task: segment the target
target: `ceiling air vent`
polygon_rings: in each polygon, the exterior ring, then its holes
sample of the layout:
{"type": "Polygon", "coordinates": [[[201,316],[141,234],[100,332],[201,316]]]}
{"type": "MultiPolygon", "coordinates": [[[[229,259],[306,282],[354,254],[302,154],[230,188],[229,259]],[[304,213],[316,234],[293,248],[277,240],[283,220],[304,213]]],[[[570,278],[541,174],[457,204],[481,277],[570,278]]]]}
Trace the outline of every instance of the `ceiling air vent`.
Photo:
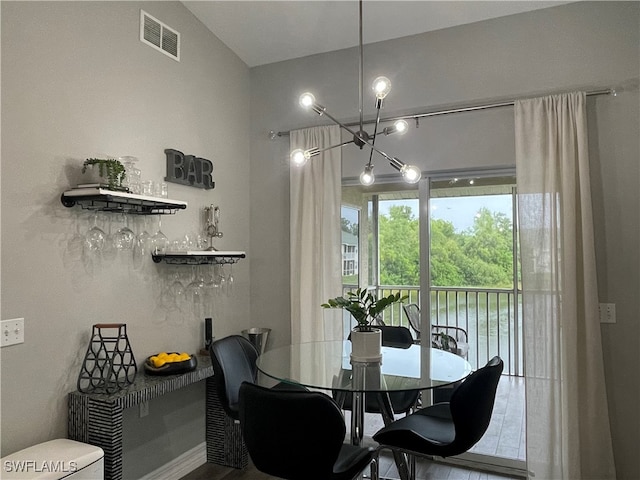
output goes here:
{"type": "Polygon", "coordinates": [[[142,10],[141,9],[140,32],[140,40],[179,62],[180,59],[180,34],[155,18],[142,10]]]}

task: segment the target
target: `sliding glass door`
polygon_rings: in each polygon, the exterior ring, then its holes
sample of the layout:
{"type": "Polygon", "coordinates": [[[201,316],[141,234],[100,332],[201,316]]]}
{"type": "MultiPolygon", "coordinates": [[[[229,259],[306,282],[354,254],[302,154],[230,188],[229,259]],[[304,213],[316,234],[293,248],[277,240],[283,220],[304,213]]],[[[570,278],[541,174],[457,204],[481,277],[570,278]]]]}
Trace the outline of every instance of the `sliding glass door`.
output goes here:
{"type": "MultiPolygon", "coordinates": [[[[466,171],[466,174],[426,177],[418,185],[380,184],[373,187],[343,186],[343,288],[370,287],[380,295],[399,292],[410,297],[407,303],[418,303],[422,313],[421,330],[429,332],[432,324],[459,326],[469,335],[467,358],[474,369],[483,366],[493,355],[500,355],[506,364],[491,425],[485,437],[469,452],[453,462],[478,462],[498,471],[524,471],[524,387],[522,355],[522,318],[520,306],[514,172],[485,175],[466,171]]],[[[400,305],[385,312],[383,319],[386,324],[410,326],[400,305]]]]}

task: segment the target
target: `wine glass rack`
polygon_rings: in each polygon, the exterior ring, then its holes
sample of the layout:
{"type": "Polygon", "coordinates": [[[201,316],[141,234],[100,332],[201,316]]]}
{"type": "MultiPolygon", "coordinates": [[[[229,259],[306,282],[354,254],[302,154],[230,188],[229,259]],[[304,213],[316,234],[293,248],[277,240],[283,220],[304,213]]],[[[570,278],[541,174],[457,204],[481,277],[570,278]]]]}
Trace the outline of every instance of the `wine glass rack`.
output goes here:
{"type": "Polygon", "coordinates": [[[236,263],[241,259],[247,257],[244,251],[210,251],[205,251],[164,252],[164,253],[152,254],[153,261],[159,263],[163,261],[168,264],[175,265],[191,265],[214,264],[231,264],[236,263]]]}
{"type": "Polygon", "coordinates": [[[187,209],[187,203],[182,201],[153,197],[125,192],[108,190],[103,188],[76,188],[63,192],[61,196],[61,201],[64,206],[69,208],[78,205],[83,209],[111,212],[123,212],[129,214],[147,215],[168,214],[174,214],[178,210],[187,209]]]}

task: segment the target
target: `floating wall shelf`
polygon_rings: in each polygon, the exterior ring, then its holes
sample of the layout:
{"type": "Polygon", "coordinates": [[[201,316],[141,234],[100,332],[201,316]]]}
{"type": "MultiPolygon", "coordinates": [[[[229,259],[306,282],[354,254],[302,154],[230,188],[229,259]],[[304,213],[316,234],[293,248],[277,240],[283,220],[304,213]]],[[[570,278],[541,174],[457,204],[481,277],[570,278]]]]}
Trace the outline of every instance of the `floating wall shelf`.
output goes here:
{"type": "Polygon", "coordinates": [[[152,214],[173,214],[178,210],[187,209],[187,203],[182,201],[147,196],[92,187],[93,188],[79,188],[73,189],[63,192],[61,199],[62,204],[66,207],[72,207],[78,203],[83,209],[92,210],[116,212],[123,212],[129,214],[151,215],[152,214]]]}
{"type": "Polygon", "coordinates": [[[166,252],[162,254],[152,254],[153,261],[159,263],[163,261],[168,264],[179,265],[223,264],[232,264],[247,256],[244,251],[184,251],[182,252],[166,252]]]}

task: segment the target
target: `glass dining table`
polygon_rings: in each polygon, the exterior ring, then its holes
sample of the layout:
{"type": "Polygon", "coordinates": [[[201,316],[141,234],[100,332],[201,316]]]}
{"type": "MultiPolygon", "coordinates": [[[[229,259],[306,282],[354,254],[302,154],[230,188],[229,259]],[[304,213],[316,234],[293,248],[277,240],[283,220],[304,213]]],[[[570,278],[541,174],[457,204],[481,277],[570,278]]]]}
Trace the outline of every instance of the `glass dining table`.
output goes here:
{"type": "MultiPolygon", "coordinates": [[[[452,384],[463,379],[471,373],[471,366],[465,359],[454,354],[425,345],[415,344],[408,348],[382,347],[382,360],[370,362],[351,361],[351,341],[327,341],[295,344],[272,349],[260,355],[256,363],[259,372],[277,381],[311,388],[352,395],[351,440],[354,445],[361,445],[364,434],[365,395],[374,395],[377,399],[386,426],[393,421],[393,412],[389,396],[389,392],[414,391],[423,391],[452,384]]],[[[402,479],[406,474],[406,463],[401,456],[394,454],[402,479]]]]}

